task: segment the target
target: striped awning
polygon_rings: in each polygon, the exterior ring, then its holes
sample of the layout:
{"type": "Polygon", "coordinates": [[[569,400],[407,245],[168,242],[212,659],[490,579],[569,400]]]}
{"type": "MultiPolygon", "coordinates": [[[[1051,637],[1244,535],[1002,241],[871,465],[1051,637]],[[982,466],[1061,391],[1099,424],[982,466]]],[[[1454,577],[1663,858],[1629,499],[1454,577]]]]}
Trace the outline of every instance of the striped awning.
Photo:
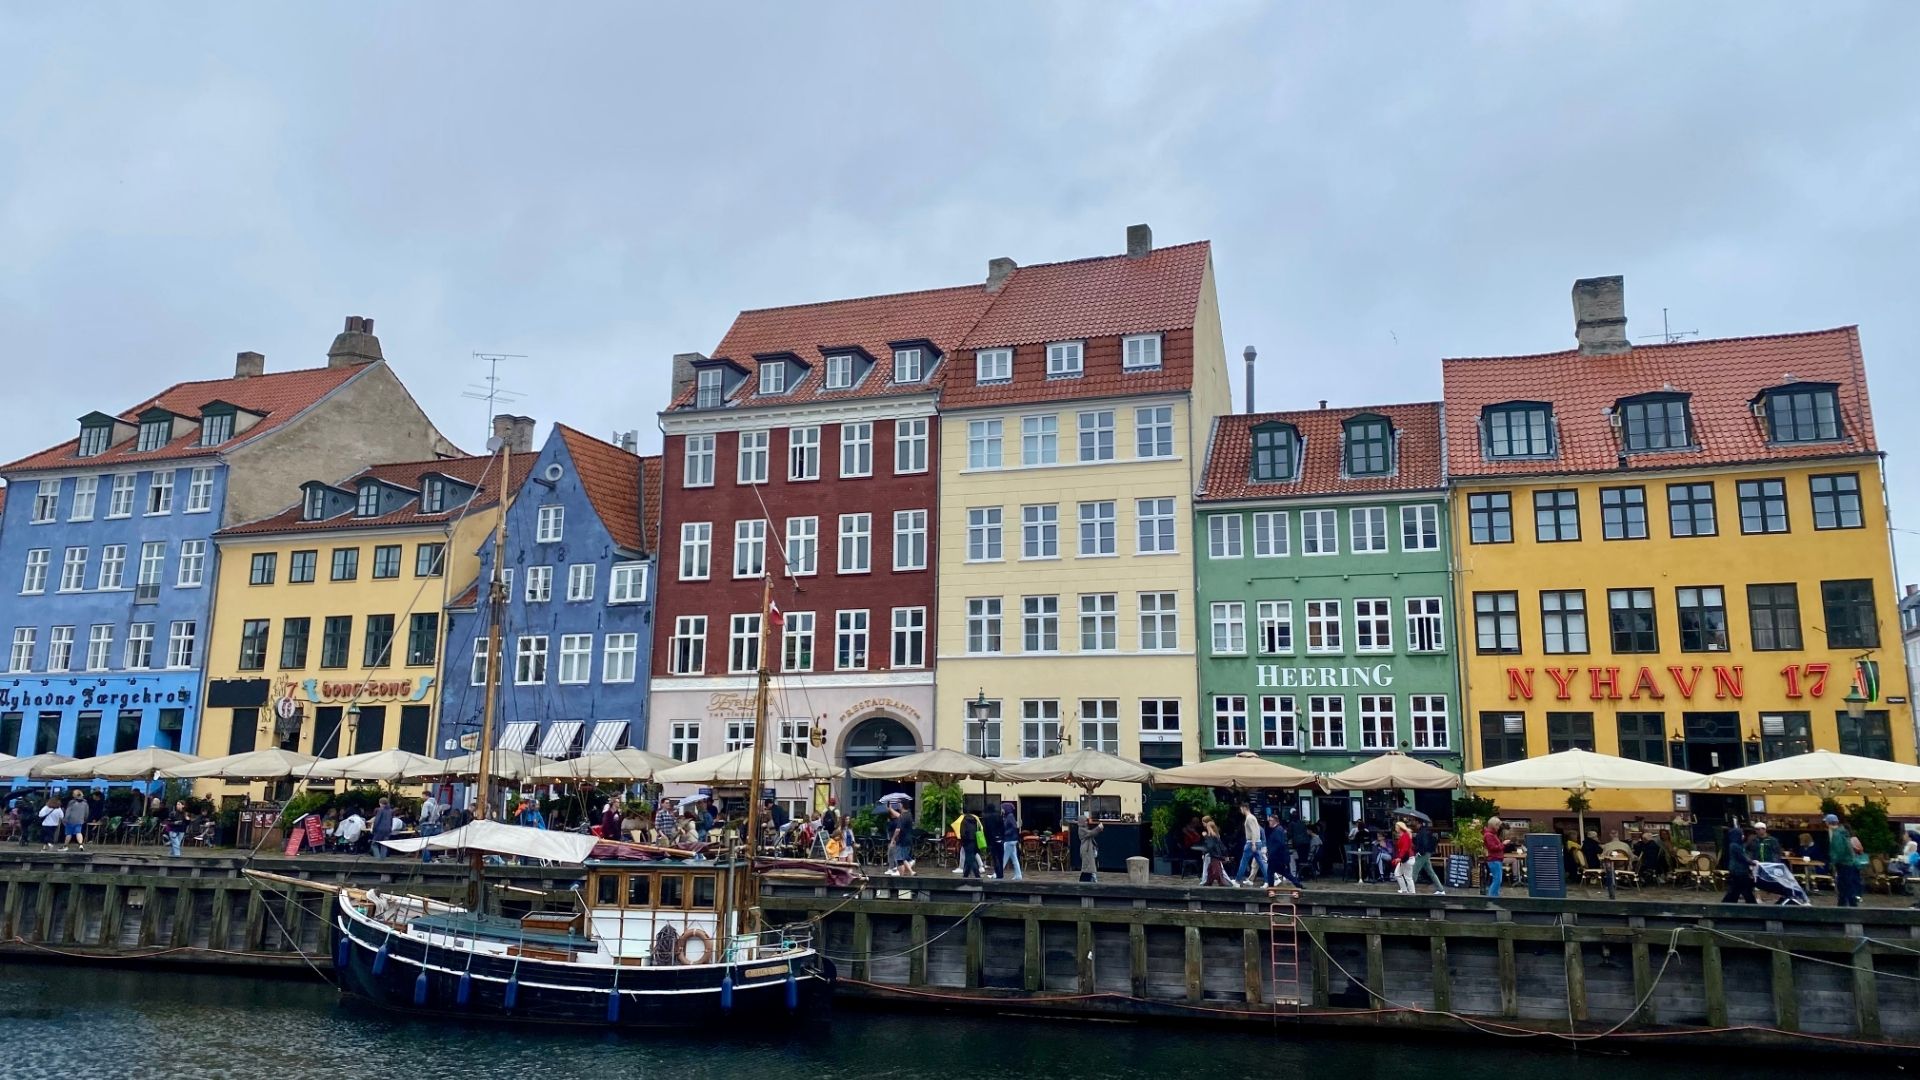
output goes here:
{"type": "Polygon", "coordinates": [[[542,737],[538,751],[539,756],[549,758],[562,758],[570,755],[584,726],[583,721],[571,720],[558,720],[550,723],[542,737]]]}
{"type": "Polygon", "coordinates": [[[625,720],[604,720],[596,722],[585,749],[585,753],[597,753],[615,750],[627,745],[626,739],[629,722],[625,720]]]}
{"type": "Polygon", "coordinates": [[[539,727],[538,721],[514,721],[505,725],[498,742],[498,748],[523,752],[528,749],[539,727]]]}

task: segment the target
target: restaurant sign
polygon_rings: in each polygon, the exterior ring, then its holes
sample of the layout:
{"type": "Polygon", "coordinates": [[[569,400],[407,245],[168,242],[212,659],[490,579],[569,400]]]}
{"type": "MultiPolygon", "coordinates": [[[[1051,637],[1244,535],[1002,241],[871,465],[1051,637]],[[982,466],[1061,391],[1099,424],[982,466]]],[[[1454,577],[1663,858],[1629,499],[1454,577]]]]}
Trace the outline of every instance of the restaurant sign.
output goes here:
{"type": "Polygon", "coordinates": [[[361,701],[422,701],[433,686],[434,676],[423,676],[419,678],[351,680],[322,680],[310,678],[301,681],[301,690],[308,701],[316,704],[361,701]]]}

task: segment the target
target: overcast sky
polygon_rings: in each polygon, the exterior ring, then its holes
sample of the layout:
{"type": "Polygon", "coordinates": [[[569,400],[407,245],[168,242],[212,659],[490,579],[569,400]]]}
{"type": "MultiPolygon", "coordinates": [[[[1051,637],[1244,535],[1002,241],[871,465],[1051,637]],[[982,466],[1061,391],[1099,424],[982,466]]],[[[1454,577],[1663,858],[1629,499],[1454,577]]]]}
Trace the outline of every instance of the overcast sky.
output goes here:
{"type": "MultiPolygon", "coordinates": [[[[1481,5],[1001,4],[959,4],[0,5],[0,290],[10,416],[0,458],[68,439],[82,412],[123,409],[174,380],[229,374],[236,350],[264,351],[270,371],[318,363],[345,314],[373,315],[388,358],[446,432],[471,449],[483,442],[485,406],[460,395],[485,373],[473,352],[526,353],[502,369],[520,411],[603,435],[633,427],[652,448],[672,352],[713,349],[737,309],[971,282],[995,255],[1027,263],[1121,251],[1127,223],[1150,222],[1160,244],[1211,238],[1229,349],[1260,347],[1264,408],[1437,397],[1442,356],[1550,351],[1573,343],[1569,287],[1575,277],[1624,273],[1631,335],[1658,334],[1665,307],[1675,328],[1720,337],[1860,324],[1900,523],[1920,530],[1920,429],[1905,412],[1918,391],[1915,259],[1920,249],[1920,9],[1900,4],[1481,5]]],[[[1920,533],[1902,534],[1906,579],[1920,577],[1920,533]]]]}

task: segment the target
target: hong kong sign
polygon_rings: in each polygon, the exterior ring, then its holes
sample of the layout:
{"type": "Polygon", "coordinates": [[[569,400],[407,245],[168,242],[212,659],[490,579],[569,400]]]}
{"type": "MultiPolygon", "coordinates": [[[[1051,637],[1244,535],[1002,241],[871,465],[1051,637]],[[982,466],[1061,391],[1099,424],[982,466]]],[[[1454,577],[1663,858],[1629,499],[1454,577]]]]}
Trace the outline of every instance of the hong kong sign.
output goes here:
{"type": "Polygon", "coordinates": [[[307,700],[314,703],[365,701],[422,701],[427,695],[434,684],[434,676],[423,676],[418,679],[321,680],[310,678],[301,681],[300,686],[307,700]]]}
{"type": "MultiPolygon", "coordinates": [[[[1670,696],[1686,700],[1710,694],[1716,700],[1742,700],[1745,695],[1747,674],[1743,665],[1693,665],[1621,667],[1507,667],[1506,684],[1508,700],[1534,700],[1536,692],[1551,693],[1553,700],[1567,701],[1579,696],[1594,701],[1631,700],[1663,700],[1670,696]]],[[[1824,697],[1831,680],[1831,665],[1827,663],[1788,664],[1780,672],[1786,698],[1824,697]]]]}

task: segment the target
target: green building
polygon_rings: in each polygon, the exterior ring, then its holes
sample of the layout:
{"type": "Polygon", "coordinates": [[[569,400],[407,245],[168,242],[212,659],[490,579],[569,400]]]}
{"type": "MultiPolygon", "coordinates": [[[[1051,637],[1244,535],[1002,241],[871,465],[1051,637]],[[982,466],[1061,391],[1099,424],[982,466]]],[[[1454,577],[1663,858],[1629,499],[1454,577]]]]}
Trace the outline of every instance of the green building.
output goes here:
{"type": "MultiPolygon", "coordinates": [[[[1202,489],[1195,498],[1201,745],[1207,758],[1252,751],[1300,768],[1334,774],[1381,752],[1401,751],[1449,770],[1462,769],[1458,680],[1452,652],[1455,635],[1439,403],[1225,416],[1214,427],[1202,489]]],[[[1363,808],[1361,794],[1321,796],[1315,810],[1330,832],[1363,808]]],[[[1448,792],[1422,792],[1422,809],[1447,815],[1448,792]]]]}

